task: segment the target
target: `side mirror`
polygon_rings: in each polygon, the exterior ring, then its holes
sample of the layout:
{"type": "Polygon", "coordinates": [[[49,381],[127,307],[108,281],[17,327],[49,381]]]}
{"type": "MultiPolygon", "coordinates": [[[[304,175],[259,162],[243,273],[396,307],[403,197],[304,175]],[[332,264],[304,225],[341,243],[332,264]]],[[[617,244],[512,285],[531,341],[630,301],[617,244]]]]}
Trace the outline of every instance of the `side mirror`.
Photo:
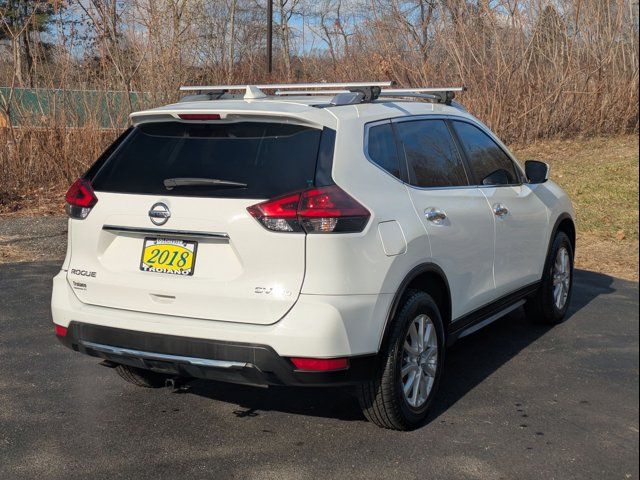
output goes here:
{"type": "Polygon", "coordinates": [[[530,184],[541,184],[546,182],[549,178],[550,167],[547,163],[535,160],[529,160],[525,162],[525,172],[530,184]]]}

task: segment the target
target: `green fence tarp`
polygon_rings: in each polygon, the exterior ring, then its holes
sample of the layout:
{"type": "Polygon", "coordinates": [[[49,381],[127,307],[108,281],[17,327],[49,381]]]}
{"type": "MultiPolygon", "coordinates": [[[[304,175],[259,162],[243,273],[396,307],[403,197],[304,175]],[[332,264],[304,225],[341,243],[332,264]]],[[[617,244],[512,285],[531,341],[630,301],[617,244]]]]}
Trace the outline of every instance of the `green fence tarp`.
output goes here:
{"type": "Polygon", "coordinates": [[[122,129],[127,125],[129,112],[144,108],[146,94],[134,92],[130,93],[128,102],[126,92],[114,91],[26,89],[20,88],[0,87],[0,127],[11,125],[18,127],[25,127],[29,126],[42,127],[54,125],[64,125],[70,127],[79,127],[87,125],[93,125],[99,128],[110,129],[122,129]]]}

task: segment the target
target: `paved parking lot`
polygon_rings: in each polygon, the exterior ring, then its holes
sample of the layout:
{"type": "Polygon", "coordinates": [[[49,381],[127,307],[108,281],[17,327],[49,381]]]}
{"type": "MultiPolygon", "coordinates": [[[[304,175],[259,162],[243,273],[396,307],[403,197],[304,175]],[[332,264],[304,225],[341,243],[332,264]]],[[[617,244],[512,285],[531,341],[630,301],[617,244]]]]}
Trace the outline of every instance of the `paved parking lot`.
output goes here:
{"type": "Polygon", "coordinates": [[[120,380],[112,370],[99,366],[98,361],[63,348],[53,337],[49,310],[50,284],[58,263],[0,264],[0,479],[140,478],[435,478],[507,479],[638,478],[638,284],[584,271],[578,272],[571,317],[566,323],[552,329],[528,324],[520,311],[463,340],[448,351],[446,379],[428,424],[415,432],[404,433],[381,430],[365,421],[353,399],[341,390],[262,389],[198,381],[183,389],[141,390],[120,380]]]}

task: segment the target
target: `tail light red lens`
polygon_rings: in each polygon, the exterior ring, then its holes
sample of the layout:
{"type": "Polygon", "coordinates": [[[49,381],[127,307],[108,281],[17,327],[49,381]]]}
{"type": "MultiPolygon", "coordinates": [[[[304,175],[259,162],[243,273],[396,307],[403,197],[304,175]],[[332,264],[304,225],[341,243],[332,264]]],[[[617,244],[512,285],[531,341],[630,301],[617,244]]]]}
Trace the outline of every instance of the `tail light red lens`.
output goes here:
{"type": "Polygon", "coordinates": [[[336,185],[325,187],[315,188],[283,196],[248,207],[248,212],[266,228],[270,230],[284,232],[333,233],[352,233],[362,231],[366,225],[370,215],[369,211],[336,185]]]}
{"type": "Polygon", "coordinates": [[[349,363],[348,358],[321,359],[317,358],[303,358],[295,357],[290,359],[296,368],[297,370],[312,371],[329,371],[344,370],[349,368],[349,363]]]}
{"type": "Polygon", "coordinates": [[[280,197],[248,207],[247,209],[250,214],[259,221],[269,230],[285,232],[297,232],[302,230],[297,217],[297,211],[300,200],[300,192],[280,197]]]}
{"type": "Polygon", "coordinates": [[[72,218],[77,219],[82,219],[86,218],[93,207],[94,207],[98,200],[91,184],[88,180],[82,178],[75,181],[68,190],[65,196],[67,214],[72,218]]]}
{"type": "Polygon", "coordinates": [[[66,337],[68,330],[68,329],[62,326],[55,324],[54,323],[54,327],[55,335],[61,337],[66,337]]]}

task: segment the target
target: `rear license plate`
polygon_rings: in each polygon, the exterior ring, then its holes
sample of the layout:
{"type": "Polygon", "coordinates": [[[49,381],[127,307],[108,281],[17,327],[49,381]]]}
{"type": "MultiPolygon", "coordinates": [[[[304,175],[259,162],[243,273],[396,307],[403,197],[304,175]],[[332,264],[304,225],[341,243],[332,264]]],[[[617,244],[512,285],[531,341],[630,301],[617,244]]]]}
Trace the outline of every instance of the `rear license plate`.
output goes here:
{"type": "Polygon", "coordinates": [[[145,238],[144,241],[140,269],[144,271],[177,275],[188,276],[193,275],[197,250],[197,242],[174,239],[158,238],[145,238]]]}

